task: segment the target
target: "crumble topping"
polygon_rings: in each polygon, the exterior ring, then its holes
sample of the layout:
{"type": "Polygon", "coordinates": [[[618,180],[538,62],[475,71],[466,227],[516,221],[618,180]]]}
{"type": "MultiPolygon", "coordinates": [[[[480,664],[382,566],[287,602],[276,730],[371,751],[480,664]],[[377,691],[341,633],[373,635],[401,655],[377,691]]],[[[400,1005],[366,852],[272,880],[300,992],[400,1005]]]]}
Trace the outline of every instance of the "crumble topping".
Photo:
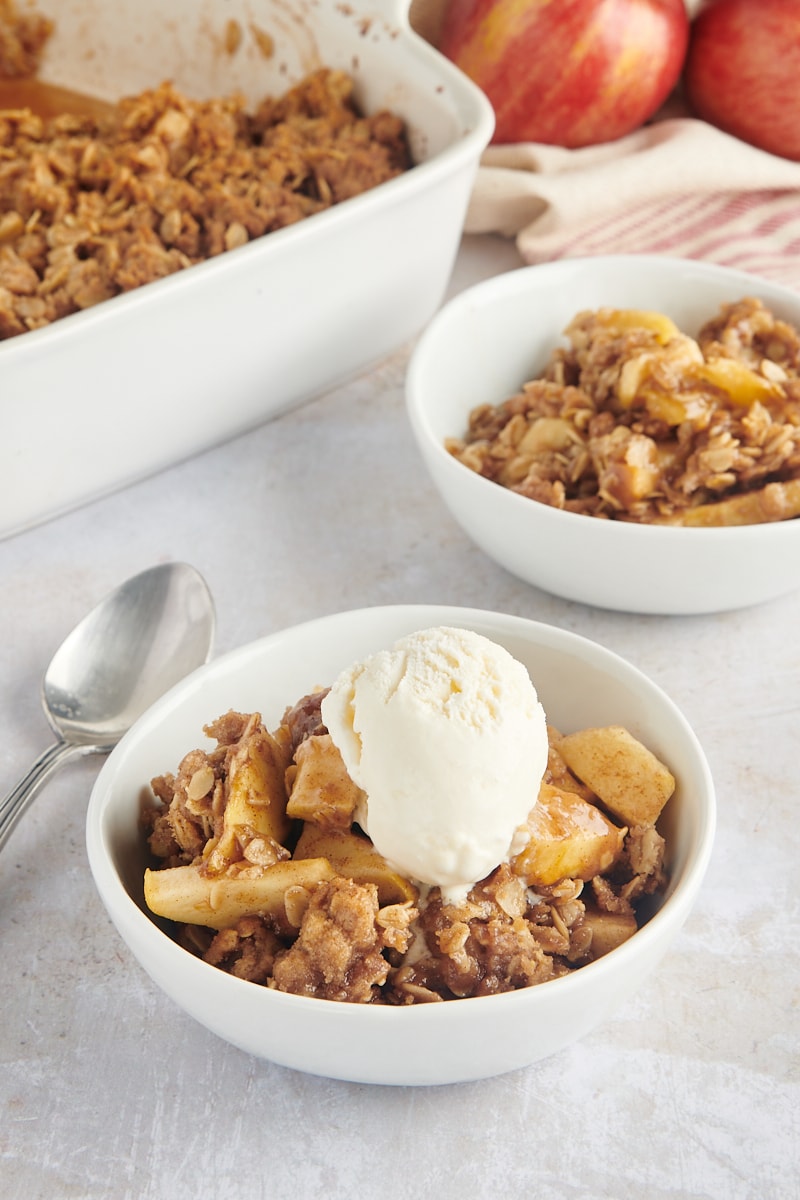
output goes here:
{"type": "MultiPolygon", "coordinates": [[[[0,110],[0,339],[11,338],[244,245],[369,190],[412,167],[403,122],[386,110],[364,117],[355,104],[353,79],[342,71],[320,68],[280,97],[267,97],[251,112],[241,96],[194,101],[167,83],[119,101],[106,117],[68,114],[45,120],[26,108],[0,110]]],[[[0,59],[18,50],[4,48],[2,10],[0,6],[0,59]]]]}

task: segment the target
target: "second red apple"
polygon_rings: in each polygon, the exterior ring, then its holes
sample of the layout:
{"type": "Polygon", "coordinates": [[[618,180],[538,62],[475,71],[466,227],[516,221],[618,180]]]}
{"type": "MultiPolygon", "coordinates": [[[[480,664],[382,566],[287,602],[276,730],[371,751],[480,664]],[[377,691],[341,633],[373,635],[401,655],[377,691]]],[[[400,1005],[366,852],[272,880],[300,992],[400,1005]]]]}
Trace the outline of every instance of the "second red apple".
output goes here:
{"type": "Polygon", "coordinates": [[[735,136],[777,155],[800,161],[800,3],[796,0],[718,0],[701,10],[693,25],[685,78],[687,94],[696,114],[735,136]]]}
{"type": "Polygon", "coordinates": [[[641,126],[661,105],[678,81],[686,52],[689,27],[684,0],[450,0],[439,41],[439,49],[477,83],[492,103],[496,116],[495,142],[536,141],[573,148],[616,139],[641,126]]]}

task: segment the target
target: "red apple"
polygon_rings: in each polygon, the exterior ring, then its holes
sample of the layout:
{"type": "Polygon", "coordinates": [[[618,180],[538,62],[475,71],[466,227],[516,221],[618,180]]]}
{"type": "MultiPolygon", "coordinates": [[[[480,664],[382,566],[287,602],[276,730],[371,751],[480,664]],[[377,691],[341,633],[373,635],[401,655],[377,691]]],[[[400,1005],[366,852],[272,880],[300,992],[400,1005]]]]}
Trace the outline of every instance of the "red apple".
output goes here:
{"type": "Polygon", "coordinates": [[[495,142],[535,141],[573,148],[617,139],[642,125],[663,103],[680,77],[688,42],[689,26],[684,0],[449,0],[438,44],[441,51],[477,83],[492,103],[496,116],[495,142]]]}
{"type": "Polygon", "coordinates": [[[783,157],[800,161],[800,3],[796,0],[718,0],[700,11],[692,26],[685,72],[686,96],[697,115],[742,140],[783,157]]]}

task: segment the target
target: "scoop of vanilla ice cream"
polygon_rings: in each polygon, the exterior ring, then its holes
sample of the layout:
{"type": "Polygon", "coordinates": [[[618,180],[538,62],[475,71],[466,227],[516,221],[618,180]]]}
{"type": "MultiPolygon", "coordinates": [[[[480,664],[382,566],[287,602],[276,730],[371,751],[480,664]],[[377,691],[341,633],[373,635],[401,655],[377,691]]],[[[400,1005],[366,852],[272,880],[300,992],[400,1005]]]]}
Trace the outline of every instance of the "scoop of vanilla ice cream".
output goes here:
{"type": "Polygon", "coordinates": [[[399,872],[423,884],[440,886],[447,901],[461,899],[471,886],[508,858],[514,834],[536,803],[548,753],[545,715],[525,667],[503,648],[477,633],[457,628],[439,627],[417,632],[340,673],[322,703],[322,718],[353,780],[367,796],[356,818],[379,851],[399,872]]]}

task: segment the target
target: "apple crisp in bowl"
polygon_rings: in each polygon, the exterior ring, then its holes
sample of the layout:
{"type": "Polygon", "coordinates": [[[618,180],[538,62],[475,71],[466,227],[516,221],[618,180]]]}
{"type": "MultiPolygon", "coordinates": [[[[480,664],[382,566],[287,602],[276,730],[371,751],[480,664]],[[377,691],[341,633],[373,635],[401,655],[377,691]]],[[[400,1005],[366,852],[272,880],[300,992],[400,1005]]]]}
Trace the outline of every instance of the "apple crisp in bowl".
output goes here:
{"type": "MultiPolygon", "coordinates": [[[[87,848],[97,888],[122,938],[159,986],[180,1006],[220,1037],[256,1055],[311,1073],[356,1081],[390,1084],[433,1084],[485,1077],[520,1067],[559,1051],[602,1021],[656,966],[684,923],[700,887],[713,842],[715,794],[703,752],[678,709],[652,682],[619,657],[575,634],[504,614],[437,606],[401,606],[340,613],[265,638],[202,668],[151,709],[113,752],[95,783],[87,818],[87,848]],[[335,681],[353,663],[365,662],[419,630],[445,626],[492,642],[534,682],[550,730],[542,733],[546,766],[533,808],[497,868],[461,892],[424,884],[392,859],[368,794],[365,809],[356,770],[335,720],[320,680],[335,681]],[[619,754],[627,764],[623,789],[607,765],[619,754]],[[302,698],[287,711],[286,697],[302,698]]],[[[446,737],[433,726],[429,740],[402,758],[446,754],[446,737]]],[[[416,818],[424,842],[426,804],[416,818]]]]}
{"type": "Polygon", "coordinates": [[[461,463],[517,493],[567,511],[611,519],[660,524],[722,527],[791,519],[800,515],[800,331],[776,316],[757,298],[746,297],[724,305],[702,325],[696,340],[681,332],[672,320],[659,312],[606,308],[578,313],[563,332],[568,344],[553,351],[542,373],[500,405],[483,404],[471,412],[465,438],[447,438],[445,446],[461,463]]]}
{"type": "Polygon", "coordinates": [[[655,825],[675,786],[670,771],[624,728],[614,725],[562,735],[550,727],[548,762],[541,785],[531,778],[531,809],[509,843],[513,851],[484,878],[454,896],[441,886],[425,886],[388,862],[361,829],[356,816],[361,797],[320,712],[325,690],[303,697],[270,733],[258,714],[229,713],[204,728],[216,747],[189,751],[174,774],[158,776],[151,782],[158,800],[144,815],[155,866],[145,872],[144,896],[150,911],[173,921],[178,942],[204,960],[243,979],[300,995],[352,1002],[403,1005],[494,994],[543,983],[597,960],[633,935],[649,905],[666,888],[665,841],[655,825]]]}
{"type": "Polygon", "coordinates": [[[512,272],[457,297],[432,321],[413,354],[407,385],[409,415],[422,455],[451,512],[485,552],[526,581],[571,599],[615,609],[656,613],[709,612],[755,604],[800,587],[800,297],[784,288],[720,266],[669,258],[616,256],[558,262],[512,272]]]}

